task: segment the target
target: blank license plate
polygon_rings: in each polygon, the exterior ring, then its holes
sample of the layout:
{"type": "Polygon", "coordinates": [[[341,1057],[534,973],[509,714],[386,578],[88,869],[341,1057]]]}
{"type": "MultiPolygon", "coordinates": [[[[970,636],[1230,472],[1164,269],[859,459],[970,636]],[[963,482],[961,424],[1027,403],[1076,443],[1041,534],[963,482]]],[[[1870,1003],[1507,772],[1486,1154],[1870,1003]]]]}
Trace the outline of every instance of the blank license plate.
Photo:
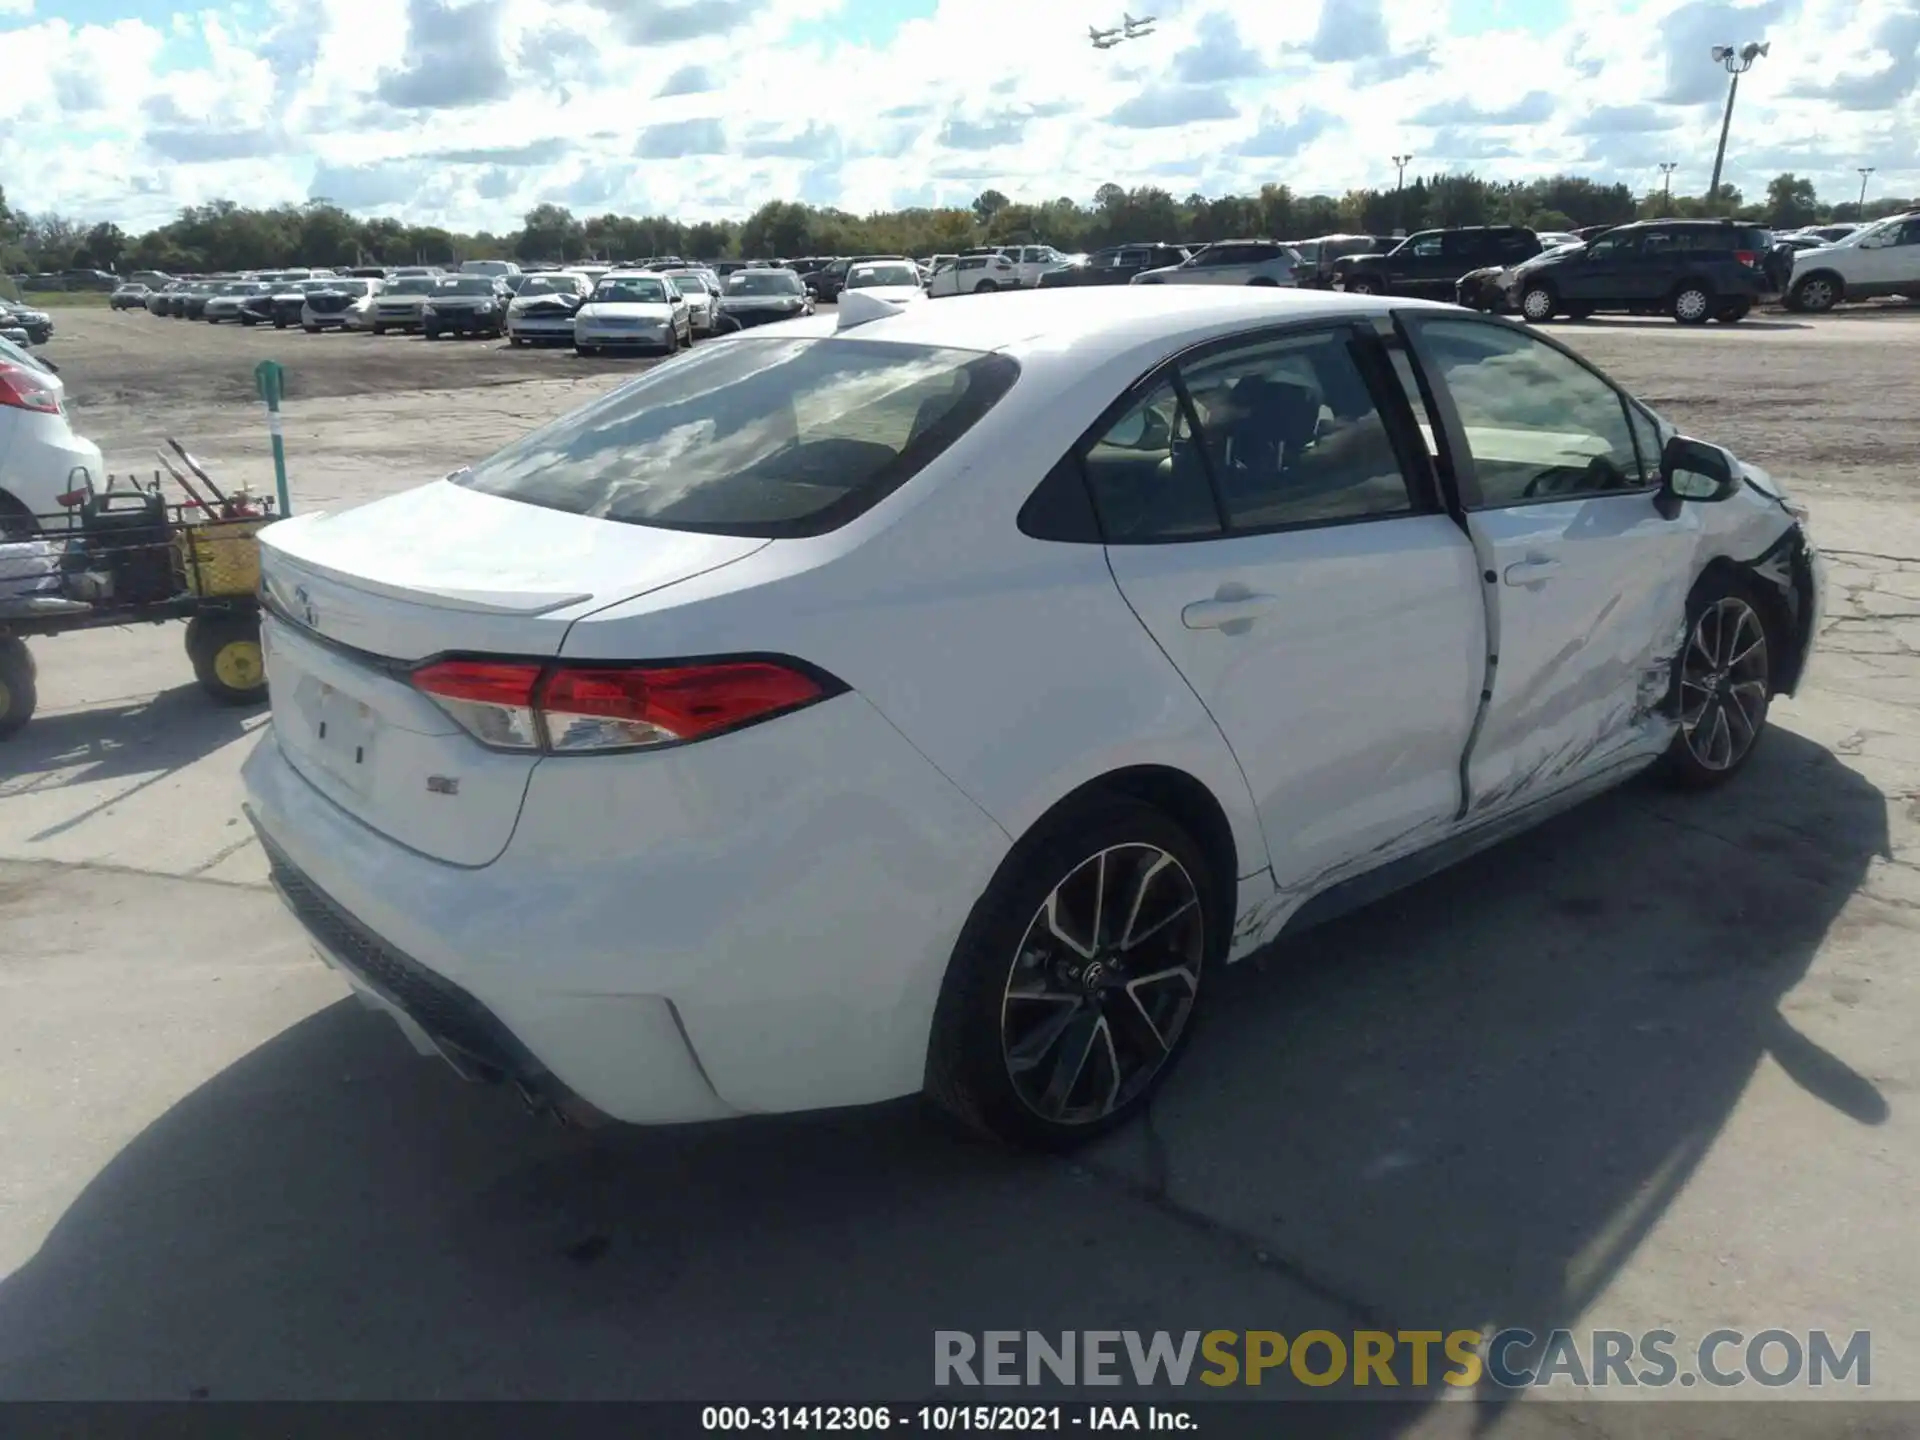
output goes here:
{"type": "Polygon", "coordinates": [[[373,773],[378,721],[368,706],[324,683],[309,678],[301,684],[300,709],[307,723],[313,759],[356,793],[364,793],[373,773]]]}

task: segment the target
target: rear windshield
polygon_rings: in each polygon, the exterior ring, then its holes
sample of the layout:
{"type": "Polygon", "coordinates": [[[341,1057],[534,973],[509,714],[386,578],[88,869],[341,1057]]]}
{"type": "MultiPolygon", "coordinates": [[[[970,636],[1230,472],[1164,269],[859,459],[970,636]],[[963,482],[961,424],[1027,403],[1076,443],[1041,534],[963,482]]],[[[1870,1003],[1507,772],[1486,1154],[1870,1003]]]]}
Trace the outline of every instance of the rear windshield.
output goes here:
{"type": "Polygon", "coordinates": [[[851,339],[742,337],[655,368],[588,407],[556,421],[454,478],[478,491],[555,509],[628,523],[709,533],[782,538],[822,534],[842,526],[919,472],[976,423],[1008,391],[1020,371],[1006,355],[851,339]]]}
{"type": "Polygon", "coordinates": [[[477,296],[494,294],[495,289],[494,280],[484,275],[471,275],[440,280],[434,293],[477,296]]]}

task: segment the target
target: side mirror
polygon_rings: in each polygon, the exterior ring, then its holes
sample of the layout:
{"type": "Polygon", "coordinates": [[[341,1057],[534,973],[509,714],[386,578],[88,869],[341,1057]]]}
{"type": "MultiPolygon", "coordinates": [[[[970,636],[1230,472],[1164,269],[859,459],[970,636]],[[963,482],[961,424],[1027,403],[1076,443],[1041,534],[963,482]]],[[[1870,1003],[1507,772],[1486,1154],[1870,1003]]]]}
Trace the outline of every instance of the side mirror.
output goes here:
{"type": "Polygon", "coordinates": [[[1685,502],[1713,503],[1728,499],[1738,490],[1740,481],[1729,453],[1720,447],[1681,436],[1676,436],[1666,441],[1661,458],[1661,487],[1656,498],[1656,509],[1667,519],[1677,518],[1685,502]]]}

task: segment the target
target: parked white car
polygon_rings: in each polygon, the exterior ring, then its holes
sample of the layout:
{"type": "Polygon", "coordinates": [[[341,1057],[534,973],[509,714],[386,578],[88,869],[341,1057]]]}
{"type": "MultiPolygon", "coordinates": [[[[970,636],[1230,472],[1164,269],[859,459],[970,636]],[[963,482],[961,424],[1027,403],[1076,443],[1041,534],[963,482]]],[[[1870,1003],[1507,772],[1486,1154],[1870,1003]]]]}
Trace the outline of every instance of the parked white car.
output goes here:
{"type": "Polygon", "coordinates": [[[579,355],[593,355],[608,350],[638,348],[658,349],[670,353],[693,340],[689,306],[671,279],[649,271],[612,271],[602,279],[574,317],[574,348],[579,355]]]}
{"type": "Polygon", "coordinates": [[[426,303],[445,276],[439,274],[398,275],[387,282],[373,303],[370,328],[374,335],[383,335],[389,330],[413,331],[422,328],[426,303]]]}
{"type": "Polygon", "coordinates": [[[1770,478],[1717,446],[1687,439],[1573,352],[1520,325],[1427,301],[1235,289],[1069,289],[901,308],[859,305],[735,337],[656,368],[447,479],[341,512],[294,515],[261,533],[273,719],[243,767],[247,804],[281,893],[325,957],[420,1046],[575,1117],[672,1123],[869,1102],[918,1090],[1002,1140],[1052,1148],[1093,1136],[1143,1105],[1181,1050],[1214,971],[1276,937],[1482,848],[1652,766],[1686,787],[1728,781],[1752,755],[1773,697],[1797,686],[1821,610],[1821,571],[1798,511],[1770,478]]]}
{"type": "Polygon", "coordinates": [[[35,518],[63,513],[59,498],[77,489],[104,484],[105,474],[100,447],[72,432],[64,407],[64,386],[55,366],[11,342],[0,338],[0,539],[30,537],[40,528],[35,518]]]}
{"type": "Polygon", "coordinates": [[[251,297],[272,294],[276,287],[273,283],[261,281],[239,281],[223,285],[206,300],[201,317],[209,323],[217,324],[223,321],[239,322],[242,303],[251,297]]]}
{"type": "Polygon", "coordinates": [[[308,334],[331,328],[370,331],[373,324],[374,305],[384,286],[383,280],[369,277],[351,277],[337,279],[307,293],[302,304],[300,323],[308,334]]]}
{"type": "Polygon", "coordinates": [[[1920,298],[1920,212],[1885,218],[1852,232],[1835,243],[1797,252],[1785,300],[1789,309],[1818,313],[1828,311],[1844,300],[1859,300],[1895,295],[1920,298]]]}
{"type": "Polygon", "coordinates": [[[575,271],[539,272],[523,277],[508,308],[507,327],[510,343],[516,345],[573,340],[575,312],[593,291],[593,282],[584,274],[575,271]]]}
{"type": "Polygon", "coordinates": [[[1016,282],[1020,288],[1033,288],[1038,286],[1041,276],[1049,271],[1067,268],[1073,263],[1070,257],[1047,245],[1027,245],[1002,248],[1001,253],[1013,265],[1016,282]]]}
{"type": "Polygon", "coordinates": [[[946,267],[936,269],[927,283],[925,292],[930,299],[966,294],[986,293],[1019,288],[1019,277],[1013,262],[998,254],[960,256],[946,267]]]}
{"type": "Polygon", "coordinates": [[[910,260],[861,263],[850,267],[842,297],[849,291],[860,291],[872,297],[894,304],[920,302],[927,298],[917,266],[910,260]]]}
{"type": "Polygon", "coordinates": [[[704,267],[672,267],[658,272],[667,276],[687,301],[692,329],[697,335],[712,335],[719,313],[719,300],[722,290],[717,274],[704,267]]]}
{"type": "Polygon", "coordinates": [[[1270,240],[1223,241],[1208,245],[1178,265],[1140,272],[1129,281],[1135,287],[1168,284],[1195,285],[1247,285],[1265,287],[1292,287],[1298,284],[1298,275],[1306,268],[1300,256],[1289,246],[1270,240]]]}

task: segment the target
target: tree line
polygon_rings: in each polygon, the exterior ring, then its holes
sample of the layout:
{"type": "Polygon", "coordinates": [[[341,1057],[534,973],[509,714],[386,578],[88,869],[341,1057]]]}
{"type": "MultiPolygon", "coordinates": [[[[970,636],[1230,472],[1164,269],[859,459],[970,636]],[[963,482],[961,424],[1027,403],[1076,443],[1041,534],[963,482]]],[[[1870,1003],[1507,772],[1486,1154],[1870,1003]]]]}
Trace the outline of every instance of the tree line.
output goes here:
{"type": "Polygon", "coordinates": [[[445,264],[482,257],[547,262],[630,259],[666,253],[708,259],[863,253],[932,254],[983,244],[1047,243],[1070,252],[1135,241],[1194,244],[1239,237],[1309,238],[1329,233],[1390,234],[1434,227],[1510,223],[1551,231],[1648,218],[1729,215],[1782,229],[1820,222],[1870,219],[1920,206],[1915,200],[1882,198],[1865,204],[1823,202],[1810,180],[1790,173],[1777,176],[1755,202],[1724,185],[1715,201],[1564,175],[1523,182],[1495,182],[1470,173],[1418,176],[1400,187],[1302,195],[1283,183],[1264,184],[1256,194],[1178,197],[1161,187],[1102,185],[1087,204],[1068,197],[1024,202],[989,188],[965,208],[916,208],[861,215],[789,201],[768,201],[744,221],[683,222],[667,215],[580,217],[553,203],[535,206],[511,231],[464,233],[387,218],[362,218],[325,199],[258,210],[227,199],[182,209],[173,221],[134,236],[110,222],[12,210],[0,187],[0,274],[81,269],[207,273],[286,265],[445,264]]]}

